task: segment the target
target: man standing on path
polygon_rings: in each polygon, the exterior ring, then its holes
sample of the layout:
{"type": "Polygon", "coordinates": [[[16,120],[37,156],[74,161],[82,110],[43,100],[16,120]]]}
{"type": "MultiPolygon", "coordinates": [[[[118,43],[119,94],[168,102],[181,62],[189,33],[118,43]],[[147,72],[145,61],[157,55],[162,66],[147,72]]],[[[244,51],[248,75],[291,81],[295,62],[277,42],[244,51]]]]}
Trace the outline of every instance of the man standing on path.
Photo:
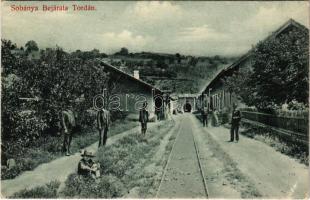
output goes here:
{"type": "Polygon", "coordinates": [[[99,110],[97,114],[97,126],[99,133],[99,143],[98,148],[100,148],[103,144],[103,146],[105,145],[107,140],[107,136],[110,124],[110,112],[107,110],[103,108],[99,110]]]}
{"type": "Polygon", "coordinates": [[[219,126],[218,111],[217,112],[216,108],[214,108],[212,114],[212,120],[213,118],[212,123],[213,121],[212,125],[215,127],[219,126]]]}
{"type": "Polygon", "coordinates": [[[203,107],[202,111],[201,115],[202,114],[203,127],[208,127],[208,107],[204,106],[206,107],[203,107]]]}
{"type": "Polygon", "coordinates": [[[233,142],[234,140],[234,135],[236,138],[237,143],[239,139],[238,129],[239,131],[239,124],[241,120],[241,112],[237,109],[237,105],[235,104],[233,104],[232,118],[231,121],[231,137],[230,142],[233,142]]]}
{"type": "Polygon", "coordinates": [[[72,139],[73,133],[73,131],[76,126],[76,122],[74,114],[70,107],[67,107],[69,108],[61,112],[61,121],[63,130],[64,138],[63,148],[63,152],[66,152],[66,156],[68,156],[71,154],[70,147],[72,139]]]}
{"type": "Polygon", "coordinates": [[[142,108],[140,109],[139,116],[139,120],[141,124],[141,132],[144,137],[147,129],[147,123],[149,119],[149,112],[146,110],[147,106],[147,102],[144,102],[142,108]]]}

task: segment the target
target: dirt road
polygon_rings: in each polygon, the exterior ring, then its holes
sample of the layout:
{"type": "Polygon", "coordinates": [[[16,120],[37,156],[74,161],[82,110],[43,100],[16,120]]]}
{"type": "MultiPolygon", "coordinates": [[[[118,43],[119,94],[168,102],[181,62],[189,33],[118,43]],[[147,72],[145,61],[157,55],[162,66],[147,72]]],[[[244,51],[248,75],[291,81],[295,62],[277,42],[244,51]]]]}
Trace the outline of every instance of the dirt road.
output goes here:
{"type": "Polygon", "coordinates": [[[229,139],[229,130],[222,127],[215,128],[211,128],[205,129],[205,134],[209,134],[213,139],[234,163],[240,172],[248,178],[254,185],[253,185],[261,195],[263,198],[309,198],[309,174],[308,167],[287,156],[276,151],[271,147],[262,142],[256,140],[241,136],[239,143],[231,143],[227,142],[229,139]]]}

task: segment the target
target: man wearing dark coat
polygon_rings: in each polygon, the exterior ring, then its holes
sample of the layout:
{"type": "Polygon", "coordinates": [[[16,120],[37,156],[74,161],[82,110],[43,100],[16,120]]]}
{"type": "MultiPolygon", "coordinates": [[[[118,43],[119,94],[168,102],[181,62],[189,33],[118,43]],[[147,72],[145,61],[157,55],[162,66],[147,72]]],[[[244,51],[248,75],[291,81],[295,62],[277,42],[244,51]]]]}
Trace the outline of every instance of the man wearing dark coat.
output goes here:
{"type": "Polygon", "coordinates": [[[239,141],[239,133],[238,135],[239,126],[241,119],[241,112],[237,109],[237,105],[235,104],[233,104],[232,118],[231,121],[231,137],[230,142],[233,142],[235,137],[237,142],[239,141]]]}
{"type": "Polygon", "coordinates": [[[75,116],[72,110],[70,108],[72,107],[69,107],[69,108],[61,112],[61,122],[64,136],[63,151],[64,152],[66,152],[66,156],[68,156],[71,154],[70,147],[72,139],[73,133],[74,128],[76,127],[76,123],[75,116]]]}
{"type": "Polygon", "coordinates": [[[97,114],[97,128],[99,132],[99,143],[98,148],[105,145],[106,144],[108,132],[110,124],[110,112],[107,110],[103,108],[99,110],[97,114]]]}
{"type": "Polygon", "coordinates": [[[141,132],[144,137],[147,129],[147,123],[149,119],[149,112],[146,110],[147,106],[147,102],[144,102],[142,107],[139,112],[139,121],[141,124],[141,132]]]}

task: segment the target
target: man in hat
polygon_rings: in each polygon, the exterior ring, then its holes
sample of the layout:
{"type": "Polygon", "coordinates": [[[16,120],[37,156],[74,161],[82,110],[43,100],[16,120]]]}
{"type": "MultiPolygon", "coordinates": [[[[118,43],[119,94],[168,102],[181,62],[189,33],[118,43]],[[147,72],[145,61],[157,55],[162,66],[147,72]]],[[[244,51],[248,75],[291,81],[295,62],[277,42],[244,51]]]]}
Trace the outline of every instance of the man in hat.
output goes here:
{"type": "Polygon", "coordinates": [[[110,125],[110,112],[107,110],[103,108],[99,110],[97,114],[97,127],[99,131],[99,143],[98,148],[105,145],[107,140],[107,136],[110,125]]]}
{"type": "Polygon", "coordinates": [[[147,108],[147,102],[144,102],[142,108],[140,109],[139,116],[139,121],[141,124],[141,132],[144,137],[147,129],[147,123],[149,119],[149,113],[146,108],[147,108]]]}
{"type": "Polygon", "coordinates": [[[231,128],[230,133],[231,131],[231,137],[230,142],[233,142],[234,140],[235,137],[237,142],[238,142],[239,138],[238,129],[239,131],[239,124],[241,120],[241,113],[237,108],[237,106],[234,102],[233,107],[231,123],[231,128]]]}
{"type": "Polygon", "coordinates": [[[100,176],[100,164],[93,161],[93,158],[94,156],[92,152],[85,150],[82,154],[82,159],[79,161],[78,166],[78,174],[80,175],[87,176],[91,176],[92,178],[96,178],[100,176]]]}
{"type": "Polygon", "coordinates": [[[70,105],[67,109],[61,112],[61,122],[64,136],[63,151],[64,152],[66,152],[66,156],[68,156],[71,154],[70,147],[72,139],[73,133],[74,128],[76,127],[76,123],[75,116],[72,110],[72,108],[70,105]]]}

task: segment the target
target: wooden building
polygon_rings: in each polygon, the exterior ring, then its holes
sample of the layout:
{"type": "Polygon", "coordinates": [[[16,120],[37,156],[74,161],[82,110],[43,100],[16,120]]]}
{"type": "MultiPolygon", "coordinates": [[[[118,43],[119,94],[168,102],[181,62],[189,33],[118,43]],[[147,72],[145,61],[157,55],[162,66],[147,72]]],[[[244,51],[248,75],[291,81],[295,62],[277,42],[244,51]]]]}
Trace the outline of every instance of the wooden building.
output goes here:
{"type": "Polygon", "coordinates": [[[109,101],[109,109],[117,109],[120,111],[125,112],[131,114],[138,115],[141,107],[144,101],[147,101],[148,105],[147,108],[153,118],[155,113],[159,113],[163,112],[164,106],[163,92],[159,89],[143,81],[137,76],[136,77],[118,69],[110,64],[101,61],[101,67],[103,67],[104,71],[108,72],[112,82],[113,82],[115,88],[113,94],[109,96],[108,103],[109,101]]]}

